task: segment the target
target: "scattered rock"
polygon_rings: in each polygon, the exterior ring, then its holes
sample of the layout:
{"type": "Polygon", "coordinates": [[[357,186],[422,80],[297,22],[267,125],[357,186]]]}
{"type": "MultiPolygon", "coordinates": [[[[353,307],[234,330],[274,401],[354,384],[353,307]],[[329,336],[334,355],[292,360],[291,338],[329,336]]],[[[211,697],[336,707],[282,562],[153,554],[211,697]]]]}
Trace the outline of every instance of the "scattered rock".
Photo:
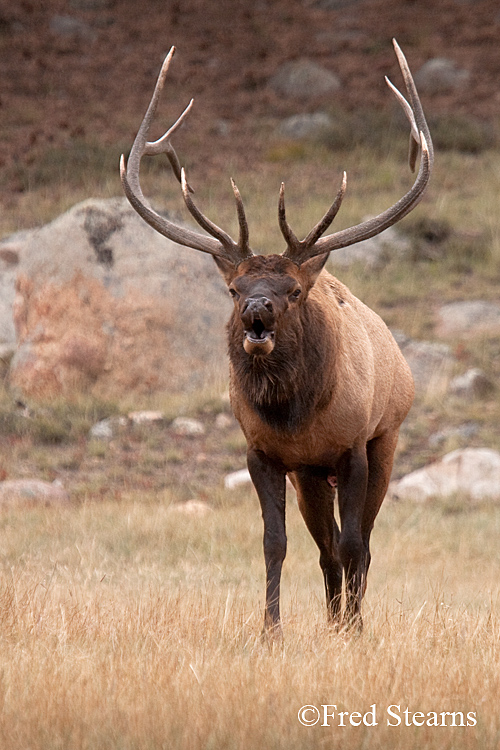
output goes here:
{"type": "Polygon", "coordinates": [[[97,440],[111,440],[116,437],[117,433],[127,426],[127,419],[124,417],[111,417],[100,421],[91,428],[89,432],[89,438],[97,440]]]}
{"type": "Polygon", "coordinates": [[[115,0],[69,0],[69,6],[76,10],[90,11],[95,10],[103,10],[111,8],[115,4],[115,0]]]}
{"type": "MultiPolygon", "coordinates": [[[[225,476],[224,481],[224,485],[226,489],[232,489],[247,484],[253,485],[248,469],[243,469],[231,473],[225,476]]],[[[287,474],[286,481],[286,487],[288,491],[295,493],[295,489],[287,474]]]]}
{"type": "Polygon", "coordinates": [[[195,419],[184,417],[178,417],[171,423],[171,428],[174,433],[179,436],[196,436],[205,434],[205,428],[202,422],[195,419]]]}
{"type": "MultiPolygon", "coordinates": [[[[104,397],[115,397],[132,393],[149,394],[160,391],[185,392],[204,386],[211,377],[219,379],[227,374],[225,327],[231,308],[225,285],[210,257],[203,253],[176,245],[154,231],[138,216],[125,199],[118,198],[107,200],[88,200],[75,206],[50,224],[16,238],[16,247],[20,246],[19,263],[9,281],[8,293],[0,299],[13,300],[13,312],[18,348],[11,365],[10,380],[22,397],[46,398],[83,391],[104,397]],[[17,276],[15,300],[12,280],[17,276]],[[193,279],[203,280],[194,286],[193,279]]],[[[3,277],[0,258],[0,292],[3,277]]],[[[2,310],[0,305],[0,344],[2,310]]],[[[2,242],[0,250],[9,246],[2,242]]]]}
{"type": "Polygon", "coordinates": [[[224,480],[224,484],[225,488],[230,490],[242,485],[247,484],[251,484],[252,482],[248,469],[244,469],[231,473],[225,476],[224,480]]]}
{"type": "Polygon", "coordinates": [[[216,135],[224,138],[229,136],[231,134],[232,126],[231,122],[225,119],[221,118],[214,123],[212,128],[212,132],[216,135]]]}
{"type": "Polygon", "coordinates": [[[333,268],[337,267],[344,268],[359,263],[370,269],[381,268],[394,259],[405,255],[410,251],[411,245],[410,241],[405,237],[395,227],[390,227],[379,235],[333,252],[330,257],[330,263],[333,268]]]}
{"type": "Polygon", "coordinates": [[[0,366],[2,370],[6,370],[11,358],[17,346],[16,335],[13,316],[13,307],[15,296],[15,285],[22,245],[27,233],[22,232],[0,242],[0,347],[2,351],[0,358],[5,364],[0,366]]]}
{"type": "Polygon", "coordinates": [[[469,422],[454,428],[449,428],[438,431],[430,436],[428,442],[430,448],[435,449],[439,447],[449,439],[457,439],[467,441],[479,432],[479,425],[473,422],[469,422]]]}
{"type": "Polygon", "coordinates": [[[0,507],[29,504],[27,505],[40,505],[44,506],[59,505],[63,505],[69,503],[69,496],[59,479],[51,483],[35,479],[19,479],[17,480],[7,480],[0,483],[0,507]]]}
{"type": "Polygon", "coordinates": [[[278,130],[278,135],[294,140],[302,140],[313,139],[328,131],[333,125],[333,120],[329,115],[323,112],[317,112],[311,114],[305,113],[292,116],[287,118],[280,123],[278,130]]]}
{"type": "Polygon", "coordinates": [[[314,0],[314,6],[326,10],[336,10],[364,3],[364,0],[314,0]]]}
{"type": "Polygon", "coordinates": [[[134,424],[139,425],[155,423],[160,423],[165,420],[165,416],[163,412],[159,411],[139,411],[131,412],[127,415],[129,420],[134,424]]]}
{"type": "Polygon", "coordinates": [[[233,426],[236,424],[234,417],[228,414],[224,413],[218,413],[215,420],[215,425],[217,429],[223,430],[233,426]]]}
{"type": "Polygon", "coordinates": [[[437,312],[437,329],[438,335],[445,337],[460,335],[484,333],[495,333],[500,332],[500,305],[481,300],[452,302],[443,306],[437,312]]]}
{"type": "Polygon", "coordinates": [[[464,87],[468,83],[471,73],[467,70],[457,68],[454,61],[444,58],[434,58],[429,60],[415,73],[414,78],[416,84],[419,91],[431,95],[445,93],[464,87]]]}
{"type": "Polygon", "coordinates": [[[300,59],[282,64],[268,83],[274,92],[286,98],[309,100],[330,94],[338,90],[341,86],[340,79],[332,72],[307,59],[300,59]]]}
{"type": "Polygon", "coordinates": [[[175,503],[169,506],[169,510],[176,513],[199,517],[205,516],[213,512],[213,510],[206,502],[195,500],[190,500],[182,503],[175,503]]]}
{"type": "Polygon", "coordinates": [[[90,25],[70,15],[56,15],[51,18],[49,26],[51,32],[57,36],[68,38],[78,38],[88,42],[93,42],[97,37],[97,35],[90,25]]]}
{"type": "Polygon", "coordinates": [[[390,495],[396,499],[422,502],[438,497],[446,498],[456,494],[465,495],[475,502],[500,498],[500,453],[489,449],[466,448],[454,451],[444,456],[442,460],[409,474],[398,481],[390,484],[390,495]]]}
{"type": "Polygon", "coordinates": [[[412,340],[404,334],[398,331],[392,331],[394,336],[401,350],[411,369],[417,391],[424,392],[432,390],[445,391],[453,368],[457,364],[449,346],[440,343],[412,340]]]}
{"type": "Polygon", "coordinates": [[[486,397],[492,393],[494,389],[494,385],[484,372],[479,368],[470,368],[467,372],[452,379],[449,385],[448,390],[450,394],[466,399],[472,400],[476,398],[482,398],[486,397]]]}

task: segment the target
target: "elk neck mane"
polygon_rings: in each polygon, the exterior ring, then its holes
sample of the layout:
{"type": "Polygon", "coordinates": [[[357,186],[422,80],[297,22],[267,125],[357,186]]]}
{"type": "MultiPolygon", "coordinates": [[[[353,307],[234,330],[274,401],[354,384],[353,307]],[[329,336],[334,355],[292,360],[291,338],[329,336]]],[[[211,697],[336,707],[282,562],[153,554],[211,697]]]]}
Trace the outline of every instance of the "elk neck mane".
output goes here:
{"type": "Polygon", "coordinates": [[[262,421],[281,432],[294,432],[302,427],[330,402],[334,385],[335,336],[331,324],[319,303],[308,298],[303,304],[299,316],[292,321],[285,321],[276,331],[275,349],[268,357],[250,356],[244,350],[242,344],[243,331],[238,317],[233,313],[228,325],[228,348],[232,371],[232,377],[241,393],[262,421]]]}

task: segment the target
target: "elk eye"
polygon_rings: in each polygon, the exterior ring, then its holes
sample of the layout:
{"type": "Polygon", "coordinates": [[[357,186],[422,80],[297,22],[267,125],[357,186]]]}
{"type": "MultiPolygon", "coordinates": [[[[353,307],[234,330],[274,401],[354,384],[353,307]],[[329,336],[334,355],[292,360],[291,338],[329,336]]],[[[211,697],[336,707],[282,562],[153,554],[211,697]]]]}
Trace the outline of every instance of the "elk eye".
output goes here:
{"type": "Polygon", "coordinates": [[[229,292],[232,298],[233,297],[235,299],[239,299],[239,295],[240,296],[234,288],[229,288],[229,292]]]}
{"type": "Polygon", "coordinates": [[[298,288],[290,295],[290,299],[295,300],[297,300],[301,294],[301,290],[302,289],[298,288]]]}

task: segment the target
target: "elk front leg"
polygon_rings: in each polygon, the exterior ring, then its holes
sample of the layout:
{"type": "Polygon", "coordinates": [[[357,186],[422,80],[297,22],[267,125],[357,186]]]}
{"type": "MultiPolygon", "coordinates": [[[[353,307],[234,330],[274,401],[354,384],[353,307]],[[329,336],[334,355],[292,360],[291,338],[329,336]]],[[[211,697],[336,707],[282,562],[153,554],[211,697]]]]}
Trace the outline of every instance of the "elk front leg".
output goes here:
{"type": "Polygon", "coordinates": [[[263,541],[266,570],[266,599],[264,625],[264,633],[274,632],[278,636],[281,632],[280,617],[280,583],[282,566],[286,553],[287,542],[285,524],[285,472],[284,468],[274,463],[261,451],[250,450],[247,456],[248,468],[260,502],[264,524],[264,537],[263,541]]]}
{"type": "Polygon", "coordinates": [[[344,621],[348,627],[353,626],[362,629],[361,607],[367,563],[362,533],[362,525],[367,492],[368,476],[368,463],[365,444],[360,448],[350,450],[343,455],[337,466],[339,512],[341,524],[341,530],[339,542],[339,551],[344,571],[346,600],[345,604],[344,621]]]}
{"type": "Polygon", "coordinates": [[[335,491],[328,483],[323,473],[318,474],[312,467],[305,467],[293,473],[290,477],[296,488],[298,505],[307,526],[320,551],[320,565],[324,578],[328,615],[332,622],[338,623],[341,615],[342,576],[342,565],[338,553],[339,531],[334,515],[334,501],[335,491]]]}

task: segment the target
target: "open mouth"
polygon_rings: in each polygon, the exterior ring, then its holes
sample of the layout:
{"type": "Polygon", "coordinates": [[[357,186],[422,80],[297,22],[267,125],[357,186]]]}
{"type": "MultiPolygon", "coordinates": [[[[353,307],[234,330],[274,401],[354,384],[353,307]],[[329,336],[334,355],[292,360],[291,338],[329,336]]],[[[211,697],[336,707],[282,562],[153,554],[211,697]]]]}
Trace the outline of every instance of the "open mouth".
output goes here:
{"type": "Polygon", "coordinates": [[[251,327],[246,329],[245,330],[244,349],[250,354],[267,354],[271,352],[274,347],[274,330],[266,328],[262,321],[257,317],[253,322],[251,327]]]}
{"type": "Polygon", "coordinates": [[[266,328],[260,319],[256,318],[254,321],[251,328],[245,330],[245,335],[247,339],[253,343],[264,343],[268,339],[274,339],[274,331],[266,328]]]}

